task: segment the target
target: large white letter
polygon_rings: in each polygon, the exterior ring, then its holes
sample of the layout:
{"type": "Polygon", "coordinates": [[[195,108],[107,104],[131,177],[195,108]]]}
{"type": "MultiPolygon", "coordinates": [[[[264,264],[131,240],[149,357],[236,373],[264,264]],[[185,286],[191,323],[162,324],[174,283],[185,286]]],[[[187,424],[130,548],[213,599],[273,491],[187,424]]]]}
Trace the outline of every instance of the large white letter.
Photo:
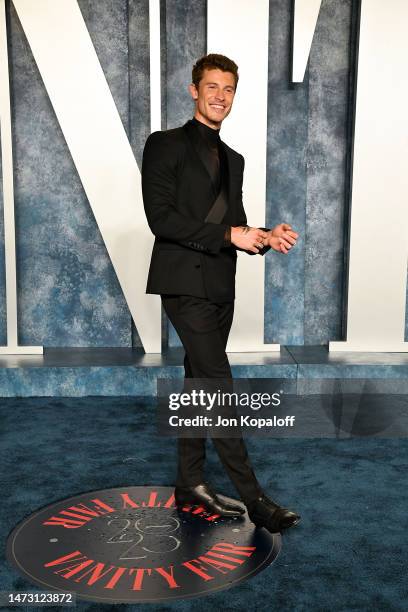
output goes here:
{"type": "Polygon", "coordinates": [[[347,342],[330,342],[329,349],[339,351],[369,351],[408,352],[408,343],[404,342],[408,235],[408,174],[407,170],[408,150],[408,119],[407,110],[408,88],[408,3],[404,0],[362,0],[361,15],[355,126],[348,296],[347,342]]]}
{"type": "Polygon", "coordinates": [[[310,51],[319,13],[321,6],[321,0],[295,0],[294,9],[293,47],[292,76],[292,82],[303,82],[310,51]]]}
{"type": "MultiPolygon", "coordinates": [[[[362,0],[361,13],[354,143],[352,201],[351,211],[347,324],[347,341],[329,342],[329,351],[408,352],[408,343],[404,342],[408,240],[408,174],[406,170],[408,154],[408,120],[406,109],[408,94],[407,60],[408,56],[408,3],[404,0],[362,0]]],[[[316,0],[296,0],[294,20],[293,81],[302,82],[317,19],[320,2],[316,0]]]]}
{"type": "Polygon", "coordinates": [[[16,257],[15,240],[14,197],[12,142],[9,84],[7,37],[4,0],[0,0],[0,115],[3,182],[4,224],[5,250],[6,300],[7,324],[7,346],[0,347],[0,354],[42,354],[43,346],[18,346],[17,319],[16,257]]]}
{"type": "MultiPolygon", "coordinates": [[[[207,46],[209,52],[221,52],[235,60],[239,67],[239,85],[232,112],[222,127],[222,139],[245,156],[244,191],[244,204],[249,226],[263,226],[265,222],[267,127],[268,57],[269,0],[257,0],[253,2],[246,0],[208,0],[207,46]]],[[[227,348],[228,351],[279,351],[280,344],[264,344],[264,278],[265,262],[263,256],[249,256],[244,253],[238,253],[235,315],[227,348]]]]}
{"type": "Polygon", "coordinates": [[[145,218],[141,189],[140,173],[116,107],[76,0],[14,0],[15,6],[71,153],[140,337],[146,352],[161,352],[161,314],[160,299],[156,296],[145,294],[146,279],[153,239],[145,218]]]}

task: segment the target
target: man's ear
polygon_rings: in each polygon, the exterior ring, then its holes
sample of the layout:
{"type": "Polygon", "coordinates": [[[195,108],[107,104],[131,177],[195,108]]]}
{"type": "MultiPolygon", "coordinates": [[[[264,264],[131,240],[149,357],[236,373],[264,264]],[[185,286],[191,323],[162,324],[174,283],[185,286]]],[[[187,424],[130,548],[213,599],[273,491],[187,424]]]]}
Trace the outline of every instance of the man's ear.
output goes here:
{"type": "Polygon", "coordinates": [[[189,86],[189,91],[194,101],[195,99],[195,102],[198,98],[198,92],[196,87],[194,83],[191,83],[189,86]]]}

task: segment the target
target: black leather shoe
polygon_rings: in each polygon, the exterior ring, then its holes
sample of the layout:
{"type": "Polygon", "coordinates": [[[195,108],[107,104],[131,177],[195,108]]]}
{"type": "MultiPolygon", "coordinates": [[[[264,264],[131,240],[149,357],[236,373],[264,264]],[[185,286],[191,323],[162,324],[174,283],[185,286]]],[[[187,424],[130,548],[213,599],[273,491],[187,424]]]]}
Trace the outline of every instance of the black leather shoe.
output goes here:
{"type": "Polygon", "coordinates": [[[258,527],[264,527],[272,533],[275,533],[296,525],[300,522],[301,518],[299,515],[286,508],[280,506],[265,495],[263,495],[247,505],[249,518],[258,527]]]}
{"type": "Polygon", "coordinates": [[[202,506],[207,510],[225,517],[238,517],[245,513],[245,509],[240,506],[231,504],[220,500],[207,483],[203,483],[193,487],[176,487],[174,492],[176,505],[179,507],[186,505],[195,506],[202,506]]]}

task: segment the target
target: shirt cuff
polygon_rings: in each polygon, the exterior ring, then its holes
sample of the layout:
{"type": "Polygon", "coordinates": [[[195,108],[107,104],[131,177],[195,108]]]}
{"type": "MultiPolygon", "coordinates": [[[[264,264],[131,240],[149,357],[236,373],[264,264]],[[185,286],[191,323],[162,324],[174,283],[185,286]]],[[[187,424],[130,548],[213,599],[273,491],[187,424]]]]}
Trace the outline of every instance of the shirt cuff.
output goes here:
{"type": "Polygon", "coordinates": [[[224,236],[223,247],[227,247],[231,246],[231,227],[227,225],[224,236]]]}

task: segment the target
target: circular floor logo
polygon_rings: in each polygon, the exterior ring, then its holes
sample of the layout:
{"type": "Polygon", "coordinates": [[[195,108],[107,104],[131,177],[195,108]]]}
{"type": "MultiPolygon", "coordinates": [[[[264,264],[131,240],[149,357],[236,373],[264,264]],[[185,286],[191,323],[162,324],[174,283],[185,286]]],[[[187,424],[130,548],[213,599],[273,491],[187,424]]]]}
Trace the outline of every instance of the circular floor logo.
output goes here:
{"type": "Polygon", "coordinates": [[[174,489],[170,487],[135,486],[88,492],[50,505],[38,511],[16,526],[8,538],[7,553],[9,561],[33,583],[42,587],[75,593],[78,598],[109,603],[131,603],[177,599],[204,595],[211,592],[229,588],[251,577],[272,563],[281,549],[281,534],[271,534],[264,529],[257,530],[246,514],[239,518],[227,519],[210,514],[200,507],[176,509],[174,501],[174,489]]]}

